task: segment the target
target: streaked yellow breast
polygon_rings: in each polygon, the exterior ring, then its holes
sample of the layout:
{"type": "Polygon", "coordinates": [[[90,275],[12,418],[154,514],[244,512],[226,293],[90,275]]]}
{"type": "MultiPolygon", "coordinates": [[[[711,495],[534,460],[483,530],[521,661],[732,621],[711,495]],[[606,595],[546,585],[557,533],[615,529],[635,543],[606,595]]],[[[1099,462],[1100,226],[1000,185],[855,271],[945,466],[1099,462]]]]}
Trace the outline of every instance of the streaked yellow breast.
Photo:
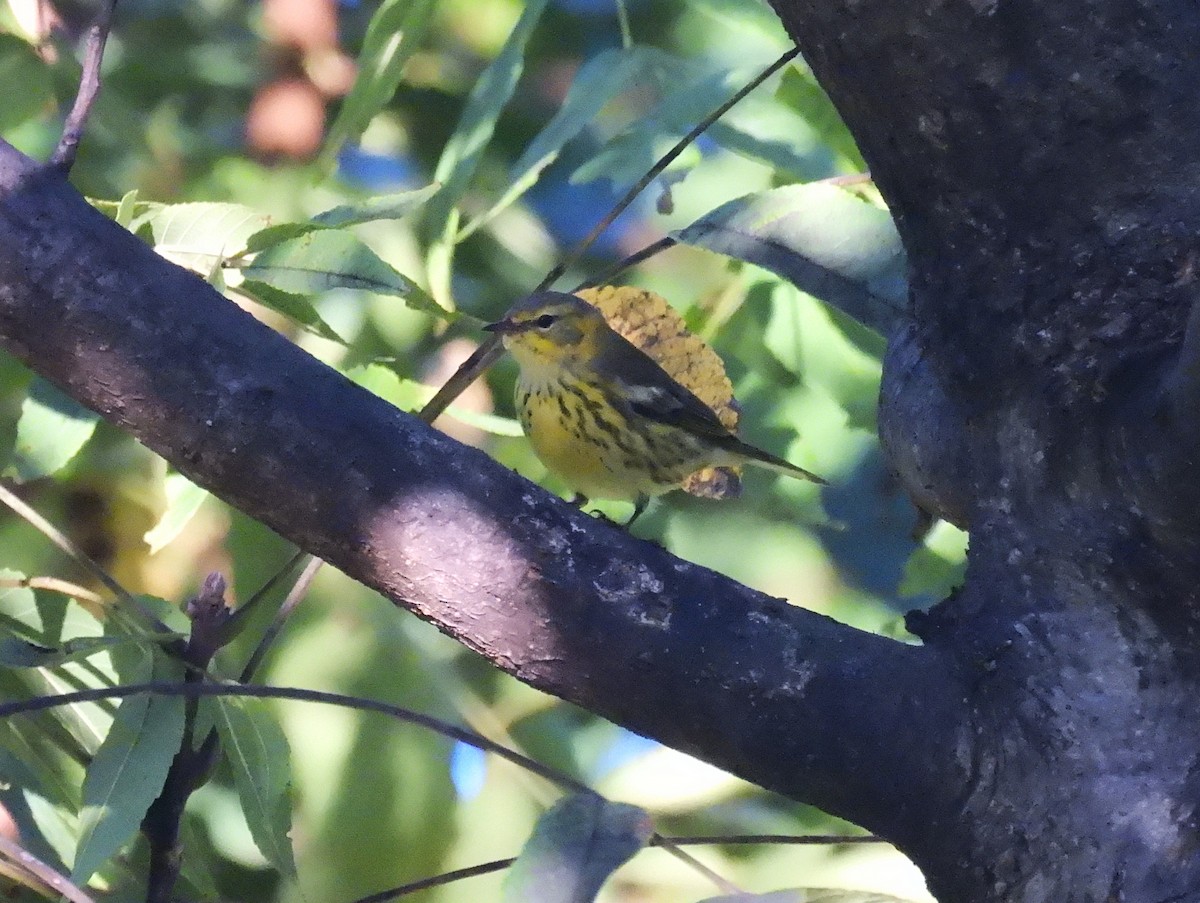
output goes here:
{"type": "Polygon", "coordinates": [[[655,495],[676,487],[695,467],[680,463],[678,453],[663,447],[662,437],[631,430],[619,412],[606,402],[599,389],[582,381],[561,382],[557,378],[534,382],[523,372],[517,386],[515,403],[522,425],[538,456],[547,467],[571,487],[589,498],[631,500],[642,494],[655,495]]]}

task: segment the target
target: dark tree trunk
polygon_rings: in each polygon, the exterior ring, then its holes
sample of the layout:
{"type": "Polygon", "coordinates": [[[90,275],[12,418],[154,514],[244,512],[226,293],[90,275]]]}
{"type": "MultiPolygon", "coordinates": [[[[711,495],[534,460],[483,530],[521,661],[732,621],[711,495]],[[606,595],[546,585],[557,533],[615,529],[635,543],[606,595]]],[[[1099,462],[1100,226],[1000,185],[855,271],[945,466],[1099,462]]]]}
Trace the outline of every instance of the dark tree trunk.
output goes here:
{"type": "Polygon", "coordinates": [[[951,665],[965,694],[962,744],[943,748],[925,767],[961,784],[897,819],[909,821],[901,839],[941,901],[1200,901],[1200,588],[1200,472],[1197,468],[1200,315],[1193,314],[1200,231],[1200,5],[1169,0],[847,0],[841,3],[771,0],[842,112],[898,222],[911,262],[911,323],[892,343],[885,368],[881,430],[894,462],[921,501],[971,531],[967,585],[911,627],[951,665]]]}

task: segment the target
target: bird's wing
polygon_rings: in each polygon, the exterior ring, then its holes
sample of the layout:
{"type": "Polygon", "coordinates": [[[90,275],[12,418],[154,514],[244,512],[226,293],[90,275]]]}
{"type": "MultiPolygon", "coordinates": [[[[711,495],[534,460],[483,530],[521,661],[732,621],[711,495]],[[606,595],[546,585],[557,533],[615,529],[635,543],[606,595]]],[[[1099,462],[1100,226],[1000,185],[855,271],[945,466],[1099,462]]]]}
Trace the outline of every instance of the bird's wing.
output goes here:
{"type": "Polygon", "coordinates": [[[630,345],[621,355],[618,365],[605,368],[619,384],[623,397],[633,413],[659,423],[715,440],[728,439],[732,434],[720,421],[715,412],[693,393],[671,377],[654,361],[634,346],[630,345]]]}

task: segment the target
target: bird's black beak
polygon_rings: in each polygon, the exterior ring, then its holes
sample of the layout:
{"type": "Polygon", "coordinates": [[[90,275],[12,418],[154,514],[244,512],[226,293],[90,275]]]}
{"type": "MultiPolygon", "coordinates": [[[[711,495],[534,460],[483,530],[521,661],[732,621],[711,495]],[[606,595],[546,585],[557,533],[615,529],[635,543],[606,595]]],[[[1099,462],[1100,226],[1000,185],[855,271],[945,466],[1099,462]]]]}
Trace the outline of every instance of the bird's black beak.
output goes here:
{"type": "Polygon", "coordinates": [[[484,325],[482,329],[502,336],[511,334],[520,331],[520,325],[515,323],[509,319],[503,319],[498,321],[484,325]]]}

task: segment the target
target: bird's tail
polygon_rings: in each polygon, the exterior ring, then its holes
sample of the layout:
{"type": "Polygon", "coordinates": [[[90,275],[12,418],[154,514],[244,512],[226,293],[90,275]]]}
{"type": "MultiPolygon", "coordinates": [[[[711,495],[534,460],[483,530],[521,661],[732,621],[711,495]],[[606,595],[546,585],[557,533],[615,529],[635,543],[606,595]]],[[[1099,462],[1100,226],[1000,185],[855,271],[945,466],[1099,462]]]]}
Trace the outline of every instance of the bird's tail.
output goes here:
{"type": "Polygon", "coordinates": [[[762,450],[741,441],[737,439],[737,445],[729,449],[744,457],[747,463],[763,467],[793,478],[804,479],[825,485],[829,482],[822,477],[762,450]]]}

